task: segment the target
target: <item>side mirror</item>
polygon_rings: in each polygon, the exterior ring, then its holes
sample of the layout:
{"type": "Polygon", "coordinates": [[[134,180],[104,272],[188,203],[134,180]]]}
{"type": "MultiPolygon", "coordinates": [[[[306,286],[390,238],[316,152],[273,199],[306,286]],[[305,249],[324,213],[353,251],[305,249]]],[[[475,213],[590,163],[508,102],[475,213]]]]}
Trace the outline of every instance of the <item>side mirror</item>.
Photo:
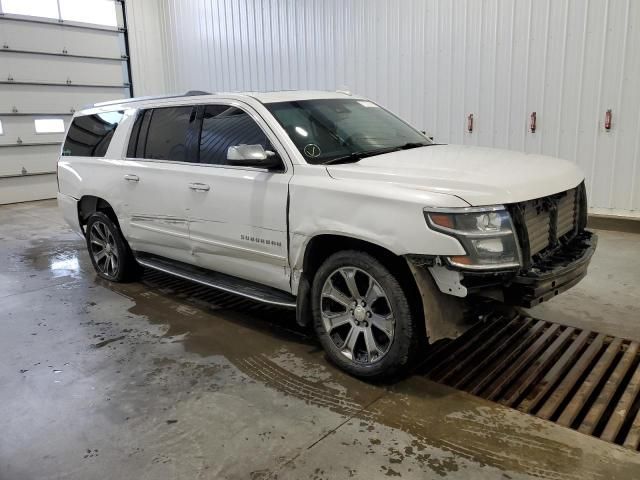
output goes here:
{"type": "Polygon", "coordinates": [[[269,150],[265,150],[262,145],[246,145],[229,146],[227,154],[227,161],[229,165],[254,167],[263,168],[273,168],[281,165],[281,160],[275,152],[269,150]]]}

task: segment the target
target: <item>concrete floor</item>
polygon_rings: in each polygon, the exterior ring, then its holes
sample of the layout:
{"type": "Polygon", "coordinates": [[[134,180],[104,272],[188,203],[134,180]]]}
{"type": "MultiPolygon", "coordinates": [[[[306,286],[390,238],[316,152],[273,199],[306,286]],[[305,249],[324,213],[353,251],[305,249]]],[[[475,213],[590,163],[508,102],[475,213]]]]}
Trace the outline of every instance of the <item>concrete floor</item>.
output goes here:
{"type": "MultiPolygon", "coordinates": [[[[564,479],[640,479],[640,455],[627,450],[431,382],[417,375],[391,385],[372,385],[350,378],[327,363],[316,342],[293,324],[291,315],[211,308],[139,283],[115,286],[96,278],[81,240],[67,229],[52,200],[0,207],[0,412],[0,480],[58,479],[191,479],[200,478],[277,479],[379,478],[383,477],[505,479],[543,478],[564,479]]],[[[566,295],[536,309],[537,315],[640,340],[640,236],[603,231],[589,277],[566,295]]]]}

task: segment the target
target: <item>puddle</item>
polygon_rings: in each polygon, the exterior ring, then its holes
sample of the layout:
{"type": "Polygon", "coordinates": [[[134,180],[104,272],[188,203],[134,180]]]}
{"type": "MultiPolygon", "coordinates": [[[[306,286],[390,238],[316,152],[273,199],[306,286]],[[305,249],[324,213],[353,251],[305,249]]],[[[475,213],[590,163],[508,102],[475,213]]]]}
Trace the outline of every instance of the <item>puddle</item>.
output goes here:
{"type": "Polygon", "coordinates": [[[68,242],[61,242],[53,244],[49,242],[39,241],[32,242],[32,246],[20,251],[20,253],[11,256],[15,263],[19,265],[22,264],[39,271],[50,271],[52,278],[68,277],[79,278],[81,267],[81,257],[87,253],[83,250],[84,244],[80,238],[76,241],[68,242]]]}

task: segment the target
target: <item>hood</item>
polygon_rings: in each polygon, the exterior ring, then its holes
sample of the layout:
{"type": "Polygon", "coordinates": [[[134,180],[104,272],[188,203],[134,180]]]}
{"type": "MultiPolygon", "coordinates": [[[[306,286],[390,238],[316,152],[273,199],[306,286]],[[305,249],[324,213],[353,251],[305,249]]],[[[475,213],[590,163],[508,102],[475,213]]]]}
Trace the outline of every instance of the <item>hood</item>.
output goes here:
{"type": "Polygon", "coordinates": [[[585,178],[579,168],[569,161],[547,156],[481,147],[449,145],[433,145],[364,158],[357,163],[327,166],[327,170],[332,178],[385,182],[402,185],[406,187],[458,196],[473,206],[520,202],[546,196],[576,187],[585,178]]]}

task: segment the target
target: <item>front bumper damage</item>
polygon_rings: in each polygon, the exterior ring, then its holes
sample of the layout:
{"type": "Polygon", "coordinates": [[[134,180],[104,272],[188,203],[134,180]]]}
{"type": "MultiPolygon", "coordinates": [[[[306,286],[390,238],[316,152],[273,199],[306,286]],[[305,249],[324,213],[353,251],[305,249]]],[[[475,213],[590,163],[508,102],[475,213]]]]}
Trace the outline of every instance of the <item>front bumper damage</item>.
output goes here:
{"type": "Polygon", "coordinates": [[[434,257],[407,256],[406,260],[416,281],[417,287],[421,295],[428,336],[432,342],[442,338],[455,338],[469,328],[474,318],[482,315],[482,308],[490,304],[497,308],[496,300],[508,309],[514,306],[529,308],[548,300],[574,286],[587,274],[587,270],[597,245],[597,235],[585,230],[576,235],[571,241],[557,248],[544,257],[537,259],[527,270],[482,272],[474,271],[461,271],[444,265],[434,257]]]}
{"type": "Polygon", "coordinates": [[[531,268],[516,275],[504,289],[504,302],[510,304],[530,308],[550,299],[574,286],[587,275],[587,270],[597,245],[597,235],[589,231],[584,231],[579,234],[568,244],[559,248],[547,257],[533,264],[531,268]]]}
{"type": "Polygon", "coordinates": [[[597,235],[592,232],[586,230],[579,233],[567,243],[558,247],[542,257],[538,258],[527,268],[519,271],[487,272],[468,272],[456,271],[459,275],[460,286],[466,290],[466,296],[487,297],[504,303],[508,305],[530,308],[550,299],[574,286],[587,274],[587,270],[597,245],[597,235]]]}

